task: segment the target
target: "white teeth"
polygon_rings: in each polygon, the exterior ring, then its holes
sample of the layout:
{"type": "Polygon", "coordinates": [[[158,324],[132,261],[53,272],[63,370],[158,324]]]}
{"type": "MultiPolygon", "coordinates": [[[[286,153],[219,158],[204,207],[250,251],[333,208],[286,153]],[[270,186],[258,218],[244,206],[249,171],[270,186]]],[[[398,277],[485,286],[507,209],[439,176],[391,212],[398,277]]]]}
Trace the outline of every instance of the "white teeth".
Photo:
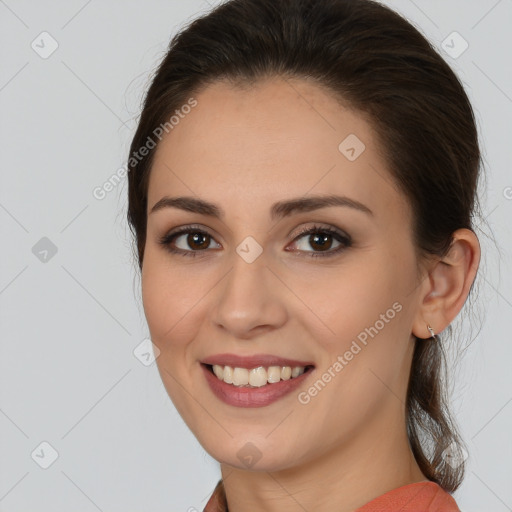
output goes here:
{"type": "Polygon", "coordinates": [[[294,367],[291,374],[292,378],[294,378],[304,373],[304,368],[302,367],[294,367]]]}
{"type": "Polygon", "coordinates": [[[233,368],[225,365],[223,373],[223,378],[224,382],[229,383],[229,384],[233,383],[233,368]]]}
{"type": "Polygon", "coordinates": [[[249,385],[256,387],[260,387],[267,384],[267,372],[264,367],[259,367],[250,370],[249,375],[249,385]]]}
{"type": "Polygon", "coordinates": [[[301,375],[305,372],[305,367],[275,366],[271,366],[267,368],[261,367],[254,368],[249,370],[245,368],[216,365],[213,365],[213,371],[219,380],[223,380],[225,383],[232,384],[239,387],[261,387],[267,384],[275,383],[297,377],[301,375]]]}
{"type": "Polygon", "coordinates": [[[268,383],[276,383],[280,381],[281,379],[281,367],[277,366],[272,366],[268,368],[267,375],[268,373],[267,379],[268,383]]]}
{"type": "Polygon", "coordinates": [[[240,386],[247,385],[249,382],[249,372],[247,369],[243,368],[235,367],[233,371],[233,384],[236,386],[240,386]]]}
{"type": "Polygon", "coordinates": [[[221,380],[223,380],[224,376],[224,369],[222,366],[218,365],[213,365],[213,370],[216,376],[221,380]]]}
{"type": "Polygon", "coordinates": [[[282,367],[281,372],[281,379],[284,380],[289,380],[291,377],[292,370],[291,367],[285,366],[287,367],[282,367]]]}

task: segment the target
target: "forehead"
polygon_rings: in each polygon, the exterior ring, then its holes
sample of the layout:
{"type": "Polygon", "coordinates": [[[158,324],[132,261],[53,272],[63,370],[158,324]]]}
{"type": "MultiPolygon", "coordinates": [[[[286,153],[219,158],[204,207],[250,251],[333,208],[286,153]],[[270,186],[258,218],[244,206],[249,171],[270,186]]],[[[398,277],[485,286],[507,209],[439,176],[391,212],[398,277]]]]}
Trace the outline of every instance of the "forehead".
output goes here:
{"type": "Polygon", "coordinates": [[[148,196],[149,209],[163,195],[195,195],[229,205],[243,205],[249,200],[266,204],[283,199],[317,193],[340,193],[381,208],[404,206],[380,152],[377,138],[369,122],[359,113],[344,105],[325,89],[310,81],[294,79],[273,78],[248,86],[241,87],[225,82],[215,82],[195,96],[197,104],[189,113],[183,116],[157,147],[150,178],[148,196]]]}

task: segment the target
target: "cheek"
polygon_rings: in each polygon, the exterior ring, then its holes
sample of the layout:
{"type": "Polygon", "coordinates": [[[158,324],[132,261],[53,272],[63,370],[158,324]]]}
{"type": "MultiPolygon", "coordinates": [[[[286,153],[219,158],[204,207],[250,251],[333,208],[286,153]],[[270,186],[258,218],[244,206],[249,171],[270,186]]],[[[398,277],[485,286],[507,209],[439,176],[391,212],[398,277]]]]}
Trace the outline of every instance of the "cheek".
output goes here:
{"type": "Polygon", "coordinates": [[[194,284],[194,279],[187,275],[186,271],[176,269],[171,266],[166,258],[150,250],[145,256],[141,282],[143,307],[153,343],[162,351],[171,349],[176,346],[179,340],[186,340],[188,336],[184,327],[189,326],[190,314],[195,304],[199,299],[200,291],[194,284]]]}
{"type": "Polygon", "coordinates": [[[360,339],[364,341],[364,333],[376,327],[380,334],[389,331],[391,326],[401,322],[403,306],[403,294],[401,290],[404,286],[399,277],[391,273],[389,269],[385,272],[386,264],[372,262],[369,258],[354,264],[343,266],[331,272],[318,275],[316,279],[305,279],[300,283],[295,280],[294,290],[309,308],[308,316],[303,316],[317,333],[315,338],[323,342],[329,351],[342,349],[360,334],[360,339]],[[315,285],[311,286],[312,281],[315,285]]]}
{"type": "Polygon", "coordinates": [[[411,322],[411,312],[407,307],[407,292],[414,275],[413,266],[406,263],[407,257],[402,257],[403,265],[400,269],[389,259],[373,259],[369,254],[367,258],[362,258],[345,268],[338,269],[337,274],[317,280],[314,288],[303,283],[297,294],[302,295],[312,312],[303,317],[322,352],[318,379],[327,371],[326,379],[334,383],[327,386],[333,391],[333,399],[345,402],[349,409],[374,404],[377,396],[387,392],[385,383],[394,386],[406,374],[409,353],[408,332],[411,322]]]}
{"type": "Polygon", "coordinates": [[[200,291],[194,286],[190,277],[183,271],[178,271],[170,266],[167,258],[149,250],[145,256],[141,281],[143,306],[152,341],[159,351],[156,364],[162,380],[170,398],[182,417],[189,418],[194,416],[191,412],[193,405],[188,394],[183,391],[183,383],[188,381],[187,388],[191,389],[189,380],[194,362],[188,355],[187,347],[196,336],[196,330],[199,323],[194,316],[195,308],[200,296],[200,291]]]}
{"type": "Polygon", "coordinates": [[[169,316],[168,299],[168,291],[172,285],[169,276],[159,270],[149,253],[146,253],[143,268],[141,285],[142,291],[142,300],[145,314],[153,343],[160,345],[165,332],[172,326],[174,318],[169,316]]]}

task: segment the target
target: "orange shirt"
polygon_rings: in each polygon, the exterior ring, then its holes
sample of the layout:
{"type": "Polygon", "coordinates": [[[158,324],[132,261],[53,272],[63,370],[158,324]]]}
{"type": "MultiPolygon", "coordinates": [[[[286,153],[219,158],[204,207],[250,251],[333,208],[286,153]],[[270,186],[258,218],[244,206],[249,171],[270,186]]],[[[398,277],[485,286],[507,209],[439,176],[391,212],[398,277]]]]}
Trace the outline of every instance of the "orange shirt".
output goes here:
{"type": "MultiPolygon", "coordinates": [[[[461,512],[451,495],[434,482],[426,480],[426,481],[409,484],[392,490],[372,500],[353,512],[461,512]]],[[[221,479],[218,483],[203,512],[228,512],[224,489],[221,479]]]]}

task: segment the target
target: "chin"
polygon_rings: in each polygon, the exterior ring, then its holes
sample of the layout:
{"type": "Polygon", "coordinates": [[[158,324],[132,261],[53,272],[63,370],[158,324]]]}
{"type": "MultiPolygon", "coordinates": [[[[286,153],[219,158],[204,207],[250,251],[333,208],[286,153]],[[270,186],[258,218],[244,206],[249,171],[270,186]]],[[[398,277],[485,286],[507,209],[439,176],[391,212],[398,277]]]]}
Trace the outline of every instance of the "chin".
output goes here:
{"type": "Polygon", "coordinates": [[[245,436],[239,438],[231,439],[227,442],[214,444],[210,441],[202,445],[209,455],[220,463],[239,469],[245,470],[274,472],[288,469],[298,464],[297,453],[292,457],[289,451],[295,448],[286,446],[287,450],[283,450],[284,439],[272,443],[267,439],[259,437],[252,438],[246,434],[245,436]],[[277,449],[280,444],[281,450],[277,449]]]}

